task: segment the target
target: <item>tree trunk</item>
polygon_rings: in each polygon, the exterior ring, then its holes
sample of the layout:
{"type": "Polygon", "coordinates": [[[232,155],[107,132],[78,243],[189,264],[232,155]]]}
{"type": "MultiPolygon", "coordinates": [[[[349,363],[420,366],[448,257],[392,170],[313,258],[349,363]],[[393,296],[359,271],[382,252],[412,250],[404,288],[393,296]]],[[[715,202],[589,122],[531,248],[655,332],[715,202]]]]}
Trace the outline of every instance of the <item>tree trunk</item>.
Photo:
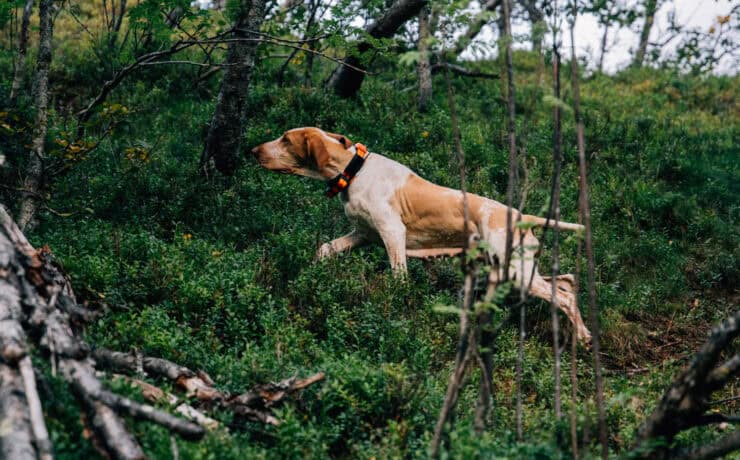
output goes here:
{"type": "Polygon", "coordinates": [[[526,10],[531,24],[531,29],[532,51],[537,53],[541,53],[542,49],[543,30],[540,30],[544,20],[544,14],[537,6],[537,0],[523,0],[522,4],[526,10]]]}
{"type": "MultiPolygon", "coordinates": [[[[362,41],[357,47],[358,53],[347,56],[343,61],[345,65],[340,65],[331,76],[327,84],[339,96],[345,98],[354,96],[359,90],[366,74],[353,68],[364,70],[365,66],[361,58],[363,54],[373,50],[373,45],[366,41],[362,41]]],[[[378,20],[366,27],[366,32],[372,37],[377,39],[386,38],[391,38],[402,25],[417,14],[427,4],[427,0],[396,0],[378,20]]]]}
{"type": "MultiPolygon", "coordinates": [[[[313,71],[314,53],[316,46],[316,40],[311,40],[308,44],[309,50],[306,54],[306,64],[304,70],[304,82],[307,86],[311,86],[312,80],[311,80],[313,71]]],[[[314,26],[316,22],[316,16],[321,3],[319,0],[312,0],[309,2],[310,10],[310,15],[306,27],[306,32],[304,38],[305,39],[313,38],[314,30],[314,26]]]]}
{"type": "Polygon", "coordinates": [[[24,196],[21,203],[18,220],[21,229],[32,228],[35,221],[35,217],[43,184],[43,174],[45,150],[45,141],[48,125],[48,102],[49,98],[48,83],[48,76],[52,55],[53,20],[54,14],[54,0],[41,0],[39,10],[39,28],[40,34],[36,73],[34,85],[36,115],[33,141],[26,168],[26,177],[23,184],[24,196]]]}
{"type": "Polygon", "coordinates": [[[645,5],[645,22],[640,37],[639,45],[632,64],[635,67],[640,68],[643,64],[647,49],[650,34],[654,21],[654,16],[657,10],[658,0],[646,0],[645,5]]]}
{"type": "MultiPolygon", "coordinates": [[[[223,174],[232,175],[238,166],[242,135],[246,121],[246,102],[251,75],[254,67],[258,41],[236,41],[229,45],[224,74],[215,110],[209,128],[200,164],[208,175],[214,167],[223,174]]],[[[241,8],[238,14],[236,38],[254,38],[257,36],[251,31],[258,31],[264,19],[265,11],[265,0],[241,0],[241,8]]]]}
{"type": "Polygon", "coordinates": [[[419,14],[419,37],[418,42],[419,60],[417,69],[419,81],[419,91],[417,104],[419,112],[426,112],[431,99],[433,90],[432,81],[429,49],[430,45],[429,41],[431,36],[430,19],[430,8],[427,6],[422,8],[419,14]]]}
{"type": "Polygon", "coordinates": [[[600,73],[603,72],[603,66],[607,45],[608,37],[609,23],[604,24],[604,29],[601,41],[600,48],[600,55],[597,68],[600,73]]]}
{"type": "Polygon", "coordinates": [[[17,60],[9,99],[10,105],[14,105],[15,100],[22,85],[25,71],[25,64],[28,41],[28,33],[30,18],[33,8],[34,0],[27,0],[23,10],[20,34],[18,45],[18,60],[17,60]]]}

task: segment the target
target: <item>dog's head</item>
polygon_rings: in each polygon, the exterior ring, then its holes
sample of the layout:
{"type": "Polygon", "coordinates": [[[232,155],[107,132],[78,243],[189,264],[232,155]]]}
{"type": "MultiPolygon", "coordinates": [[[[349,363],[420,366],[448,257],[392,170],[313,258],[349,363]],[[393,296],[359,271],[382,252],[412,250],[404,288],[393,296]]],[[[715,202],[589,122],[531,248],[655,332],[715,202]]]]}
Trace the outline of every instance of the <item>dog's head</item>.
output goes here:
{"type": "Polygon", "coordinates": [[[352,142],[345,136],[324,131],[314,127],[304,127],[289,130],[277,139],[259,145],[251,151],[261,166],[272,171],[283,173],[300,175],[324,180],[332,178],[341,172],[342,166],[351,155],[348,149],[352,146],[352,142]]]}

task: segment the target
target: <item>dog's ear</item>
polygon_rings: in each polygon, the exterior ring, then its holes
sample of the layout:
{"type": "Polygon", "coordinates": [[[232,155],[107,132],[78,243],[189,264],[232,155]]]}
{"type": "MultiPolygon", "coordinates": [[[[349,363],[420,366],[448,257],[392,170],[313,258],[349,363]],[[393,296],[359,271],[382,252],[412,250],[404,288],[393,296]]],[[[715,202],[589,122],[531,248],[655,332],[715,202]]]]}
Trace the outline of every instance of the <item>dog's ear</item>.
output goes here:
{"type": "Polygon", "coordinates": [[[329,162],[330,159],[328,150],[321,136],[313,133],[308,133],[306,136],[306,155],[309,162],[315,164],[317,171],[321,172],[329,162]]]}
{"type": "Polygon", "coordinates": [[[346,136],[334,133],[326,132],[327,135],[337,140],[342,144],[345,149],[349,149],[353,144],[353,142],[348,138],[346,136]]]}

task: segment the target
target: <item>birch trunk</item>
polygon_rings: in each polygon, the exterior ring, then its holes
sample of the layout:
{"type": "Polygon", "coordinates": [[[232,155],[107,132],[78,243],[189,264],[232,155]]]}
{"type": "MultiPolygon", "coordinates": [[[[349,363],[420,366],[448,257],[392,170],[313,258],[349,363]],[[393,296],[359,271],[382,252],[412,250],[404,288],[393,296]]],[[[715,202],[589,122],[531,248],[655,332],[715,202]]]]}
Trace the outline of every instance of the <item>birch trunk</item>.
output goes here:
{"type": "MultiPolygon", "coordinates": [[[[207,175],[215,168],[224,175],[232,175],[238,167],[242,135],[247,119],[247,96],[252,73],[254,68],[258,41],[236,41],[229,45],[224,75],[213,116],[209,128],[201,161],[201,165],[207,175]]],[[[242,0],[237,19],[237,30],[234,36],[238,38],[257,38],[253,32],[258,31],[264,19],[265,11],[265,0],[242,0]]]]}
{"type": "Polygon", "coordinates": [[[39,29],[40,33],[39,48],[34,86],[35,90],[35,105],[36,111],[34,135],[26,169],[26,176],[23,184],[24,194],[19,211],[18,222],[21,229],[31,229],[35,224],[35,219],[43,184],[43,176],[45,149],[45,141],[48,125],[48,112],[49,90],[48,79],[49,69],[52,58],[53,19],[54,13],[54,0],[41,0],[39,8],[39,29]]]}
{"type": "Polygon", "coordinates": [[[430,17],[430,11],[429,7],[423,7],[419,14],[419,37],[418,42],[419,60],[417,69],[419,81],[419,91],[417,105],[419,112],[426,112],[432,96],[433,91],[429,49],[430,45],[429,40],[431,36],[430,17]]]}
{"type": "Polygon", "coordinates": [[[11,106],[14,105],[16,99],[23,82],[28,41],[28,34],[30,18],[33,8],[34,0],[27,0],[23,10],[19,40],[18,45],[18,58],[15,69],[10,95],[9,97],[11,106]]]}
{"type": "Polygon", "coordinates": [[[643,65],[647,49],[650,34],[654,21],[654,16],[657,10],[657,0],[647,0],[645,4],[645,22],[640,37],[639,45],[632,64],[633,66],[638,68],[643,65]]]}

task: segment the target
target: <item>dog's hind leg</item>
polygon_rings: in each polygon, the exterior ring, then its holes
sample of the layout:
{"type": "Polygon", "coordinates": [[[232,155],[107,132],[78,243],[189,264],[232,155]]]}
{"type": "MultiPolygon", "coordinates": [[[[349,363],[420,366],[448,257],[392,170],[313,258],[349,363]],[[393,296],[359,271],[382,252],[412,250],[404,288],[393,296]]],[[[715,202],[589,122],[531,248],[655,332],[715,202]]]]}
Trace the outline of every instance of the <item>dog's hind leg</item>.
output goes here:
{"type": "MultiPolygon", "coordinates": [[[[535,257],[539,242],[529,230],[524,236],[523,245],[519,244],[519,235],[515,234],[515,246],[512,251],[512,259],[510,265],[510,277],[514,282],[514,287],[518,289],[528,289],[529,294],[552,303],[552,283],[539,274],[535,262],[535,257]]],[[[572,275],[559,275],[556,280],[556,306],[564,312],[576,330],[577,336],[580,341],[588,343],[591,336],[582,319],[578,309],[574,289],[574,280],[572,275]]]]}
{"type": "MultiPolygon", "coordinates": [[[[574,293],[561,289],[557,289],[555,301],[557,305],[566,315],[575,329],[579,341],[588,344],[592,335],[585,325],[582,319],[579,311],[574,293]]],[[[541,298],[551,303],[553,302],[552,293],[552,284],[536,273],[532,280],[531,285],[530,294],[536,297],[541,298]]]]}
{"type": "MultiPolygon", "coordinates": [[[[575,293],[575,280],[573,274],[565,274],[557,276],[556,281],[558,290],[564,291],[566,292],[575,293]]],[[[552,282],[552,276],[542,276],[542,278],[548,282],[552,282]]]]}

